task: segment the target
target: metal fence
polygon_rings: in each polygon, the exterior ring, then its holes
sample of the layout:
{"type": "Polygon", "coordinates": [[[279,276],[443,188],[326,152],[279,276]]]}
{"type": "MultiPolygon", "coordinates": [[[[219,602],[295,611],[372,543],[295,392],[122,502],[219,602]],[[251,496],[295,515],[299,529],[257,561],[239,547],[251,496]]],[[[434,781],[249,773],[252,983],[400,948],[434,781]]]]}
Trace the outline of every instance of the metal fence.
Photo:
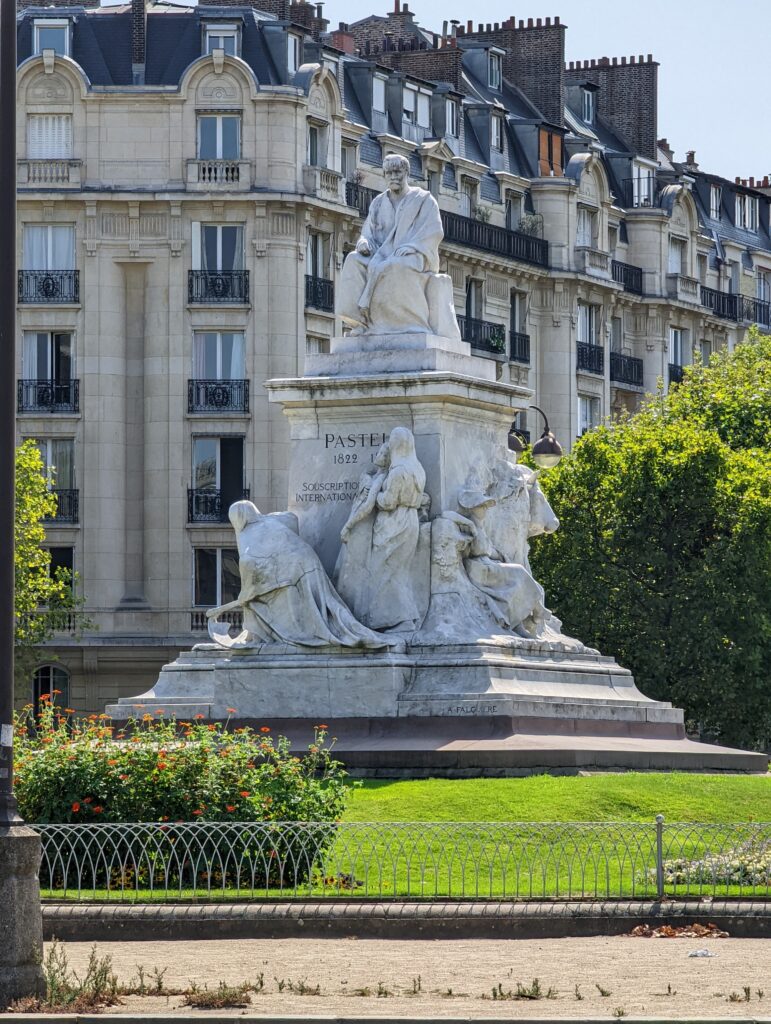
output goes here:
{"type": "Polygon", "coordinates": [[[43,898],[85,900],[172,901],[288,898],[451,899],[608,899],[704,896],[771,898],[771,823],[727,824],[665,824],[661,816],[651,823],[333,823],[329,822],[159,823],[35,826],[42,839],[41,889],[43,898]]]}

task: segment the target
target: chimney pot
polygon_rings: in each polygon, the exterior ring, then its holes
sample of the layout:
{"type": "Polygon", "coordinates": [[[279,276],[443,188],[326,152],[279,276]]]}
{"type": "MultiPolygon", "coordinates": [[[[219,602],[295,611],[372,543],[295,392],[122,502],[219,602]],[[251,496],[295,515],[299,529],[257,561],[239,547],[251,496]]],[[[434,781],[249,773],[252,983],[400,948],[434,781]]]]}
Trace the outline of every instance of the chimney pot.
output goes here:
{"type": "Polygon", "coordinates": [[[534,24],[533,19],[534,18],[528,18],[527,21],[527,26],[528,28],[532,28],[534,24]]]}
{"type": "Polygon", "coordinates": [[[554,25],[559,27],[560,23],[560,16],[555,16],[554,19],[554,25]]]}
{"type": "Polygon", "coordinates": [[[500,27],[499,24],[498,22],[494,23],[494,31],[497,32],[498,32],[500,27]]]}
{"type": "Polygon", "coordinates": [[[750,187],[754,187],[755,185],[755,180],[753,176],[752,175],[749,179],[749,183],[750,187]]]}
{"type": "Polygon", "coordinates": [[[536,21],[536,27],[542,27],[542,20],[541,18],[537,18],[536,21]]]}
{"type": "Polygon", "coordinates": [[[622,56],[621,59],[621,64],[622,66],[626,66],[627,62],[627,60],[626,56],[622,56]]]}
{"type": "Polygon", "coordinates": [[[487,33],[490,33],[492,28],[491,23],[487,23],[486,25],[486,29],[485,29],[487,33]]]}
{"type": "Polygon", "coordinates": [[[596,59],[591,59],[591,68],[595,68],[596,66],[596,59]]]}
{"type": "Polygon", "coordinates": [[[630,58],[630,64],[634,65],[636,63],[636,59],[634,55],[631,55],[630,58]]]}
{"type": "Polygon", "coordinates": [[[643,53],[638,56],[638,63],[641,64],[645,63],[644,57],[643,53]]]}
{"type": "Polygon", "coordinates": [[[652,63],[653,61],[652,53],[651,55],[650,52],[647,56],[647,61],[648,63],[652,63]]]}
{"type": "Polygon", "coordinates": [[[523,29],[525,26],[524,20],[520,18],[519,23],[519,29],[523,29]]]}
{"type": "Polygon", "coordinates": [[[612,66],[617,66],[618,62],[618,58],[617,57],[613,57],[612,60],[612,66]]]}
{"type": "Polygon", "coordinates": [[[468,19],[467,23],[467,27],[466,31],[469,33],[473,33],[473,21],[468,19]]]}
{"type": "Polygon", "coordinates": [[[551,18],[549,17],[548,16],[545,20],[545,26],[547,27],[551,27],[551,18]]]}

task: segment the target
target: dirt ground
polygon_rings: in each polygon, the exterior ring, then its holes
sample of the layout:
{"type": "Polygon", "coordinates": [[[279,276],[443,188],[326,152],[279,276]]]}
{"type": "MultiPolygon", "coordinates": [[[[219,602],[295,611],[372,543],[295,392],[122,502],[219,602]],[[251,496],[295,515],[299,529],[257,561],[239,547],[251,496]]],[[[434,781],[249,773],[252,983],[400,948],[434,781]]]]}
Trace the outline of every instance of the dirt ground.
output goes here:
{"type": "MultiPolygon", "coordinates": [[[[406,941],[330,939],[178,941],[97,943],[98,954],[112,956],[114,970],[123,984],[137,977],[140,964],[148,976],[153,969],[166,970],[162,980],[167,988],[188,988],[192,982],[215,990],[221,980],[231,985],[264,977],[264,991],[251,995],[251,1007],[235,1013],[366,1016],[551,1018],[645,1016],[662,1018],[703,1017],[771,1017],[771,941],[767,939],[713,939],[601,937],[546,940],[474,940],[406,941]],[[544,994],[541,999],[493,1000],[492,991],[516,992],[518,982],[528,989],[536,977],[544,994]],[[708,948],[713,958],[690,958],[689,951],[708,948]],[[300,983],[321,994],[297,994],[300,983]]],[[[182,1006],[180,996],[131,996],[106,1012],[164,1013],[182,1006]]],[[[81,975],[92,944],[66,943],[70,965],[81,975]]]]}

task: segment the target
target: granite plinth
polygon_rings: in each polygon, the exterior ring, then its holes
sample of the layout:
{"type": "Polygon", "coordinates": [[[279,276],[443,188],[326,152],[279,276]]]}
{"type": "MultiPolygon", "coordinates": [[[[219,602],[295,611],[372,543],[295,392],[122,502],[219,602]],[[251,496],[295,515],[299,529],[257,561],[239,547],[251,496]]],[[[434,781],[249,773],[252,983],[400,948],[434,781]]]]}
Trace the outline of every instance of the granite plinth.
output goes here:
{"type": "Polygon", "coordinates": [[[0,927],[0,1011],[4,1010],[11,1001],[28,996],[44,995],[45,981],[41,964],[43,948],[42,921],[38,875],[41,855],[40,837],[31,829],[23,826],[0,828],[0,927]]]}

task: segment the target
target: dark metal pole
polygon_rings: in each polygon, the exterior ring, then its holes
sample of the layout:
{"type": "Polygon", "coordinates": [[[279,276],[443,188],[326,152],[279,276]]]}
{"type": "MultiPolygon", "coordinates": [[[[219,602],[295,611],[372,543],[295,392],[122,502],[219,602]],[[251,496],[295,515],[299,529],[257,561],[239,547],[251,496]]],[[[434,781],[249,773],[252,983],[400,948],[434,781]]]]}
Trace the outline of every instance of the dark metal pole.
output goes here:
{"type": "Polygon", "coordinates": [[[15,433],[16,265],[16,0],[0,0],[0,827],[20,822],[13,790],[13,765],[12,724],[14,697],[14,515],[15,498],[14,477],[15,433]]]}

